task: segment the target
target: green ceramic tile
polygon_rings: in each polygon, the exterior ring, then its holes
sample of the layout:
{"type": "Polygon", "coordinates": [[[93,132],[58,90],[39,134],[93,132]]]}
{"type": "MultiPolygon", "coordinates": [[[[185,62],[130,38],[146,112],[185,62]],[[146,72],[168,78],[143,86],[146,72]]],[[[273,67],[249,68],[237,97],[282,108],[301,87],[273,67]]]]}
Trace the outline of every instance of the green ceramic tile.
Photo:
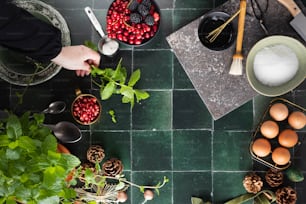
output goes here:
{"type": "MultiPolygon", "coordinates": [[[[172,23],[172,11],[167,9],[165,10],[161,10],[160,17],[160,25],[159,30],[156,34],[153,39],[148,42],[148,43],[138,47],[135,47],[135,49],[159,49],[170,49],[170,47],[165,38],[173,32],[172,23]]],[[[160,60],[156,61],[155,62],[155,66],[157,61],[158,63],[160,60]]]]}
{"type": "Polygon", "coordinates": [[[173,204],[187,204],[191,203],[191,197],[196,197],[201,198],[205,201],[211,201],[212,199],[211,197],[212,193],[212,181],[211,172],[174,172],[173,175],[173,204]]]}
{"type": "Polygon", "coordinates": [[[252,169],[252,161],[251,156],[249,152],[249,146],[251,139],[251,132],[244,132],[222,131],[213,131],[213,171],[237,171],[244,170],[246,171],[252,169]]]}
{"type": "Polygon", "coordinates": [[[173,61],[173,75],[174,89],[194,89],[194,88],[190,80],[187,75],[182,66],[176,57],[177,56],[174,56],[173,61]]]}
{"type": "Polygon", "coordinates": [[[227,0],[215,0],[215,7],[217,7],[227,2],[227,0]]]}
{"type": "Polygon", "coordinates": [[[172,164],[171,145],[171,131],[132,131],[132,160],[133,158],[132,167],[132,171],[157,170],[172,170],[171,162],[172,164]]]}
{"type": "Polygon", "coordinates": [[[1,88],[4,87],[0,85],[1,89],[0,87],[0,102],[1,100],[0,106],[0,110],[6,109],[10,109],[10,89],[8,88],[1,88]]]}
{"type": "Polygon", "coordinates": [[[114,0],[102,0],[104,1],[98,0],[93,0],[94,4],[93,8],[96,9],[108,9],[111,4],[113,1],[114,0]]]}
{"type": "Polygon", "coordinates": [[[96,131],[99,130],[130,130],[131,126],[131,116],[130,105],[121,103],[121,98],[123,98],[119,95],[113,95],[110,99],[101,101],[100,98],[100,94],[99,90],[96,90],[94,94],[100,101],[102,105],[102,111],[101,118],[97,122],[92,125],[92,129],[96,131]],[[113,110],[115,114],[115,118],[116,122],[112,122],[112,116],[108,112],[112,110],[113,110]]]}
{"type": "MultiPolygon", "coordinates": [[[[160,182],[162,183],[165,177],[169,179],[169,182],[164,185],[160,190],[159,188],[159,196],[156,191],[152,191],[154,192],[154,196],[153,200],[149,201],[146,202],[149,204],[161,204],[172,203],[172,173],[170,172],[165,171],[161,172],[153,172],[147,171],[145,172],[133,172],[132,175],[132,181],[137,184],[142,185],[154,186],[160,182]]],[[[145,200],[143,194],[138,188],[133,187],[131,188],[133,197],[132,199],[132,203],[141,203],[145,200]]]]}
{"type": "Polygon", "coordinates": [[[211,142],[212,136],[211,131],[191,130],[179,130],[173,132],[173,169],[178,171],[185,170],[211,170],[211,142]]]}
{"type": "Polygon", "coordinates": [[[130,148],[131,148],[130,141],[130,133],[126,131],[115,132],[99,131],[92,131],[91,140],[91,145],[101,145],[105,151],[105,157],[104,161],[105,161],[110,158],[119,158],[122,162],[124,166],[124,170],[129,170],[131,169],[131,165],[130,148]]]}
{"type": "Polygon", "coordinates": [[[199,8],[197,9],[201,8],[205,9],[209,8],[213,8],[213,1],[205,0],[196,0],[192,1],[180,0],[176,0],[175,3],[175,8],[199,8]]]}
{"type": "MultiPolygon", "coordinates": [[[[303,204],[306,203],[305,191],[306,187],[306,182],[299,182],[297,183],[296,184],[297,198],[297,202],[295,203],[299,204],[303,204]]],[[[306,173],[303,173],[304,177],[306,177],[306,173]]]]}
{"type": "Polygon", "coordinates": [[[183,91],[173,91],[173,129],[199,129],[206,128],[208,129],[212,127],[212,120],[210,114],[207,109],[203,102],[195,90],[189,90],[183,91]]]}
{"type": "Polygon", "coordinates": [[[134,51],[134,69],[141,69],[141,78],[137,84],[137,87],[144,89],[168,89],[172,88],[172,52],[164,50],[162,51],[134,51]],[[164,63],[158,63],[162,61],[164,63]]]}
{"type": "MultiPolygon", "coordinates": [[[[213,203],[216,204],[223,204],[223,203],[239,196],[246,193],[246,192],[242,184],[242,182],[246,174],[246,172],[214,172],[213,175],[213,192],[214,196],[213,203]]],[[[246,204],[252,204],[252,202],[246,202],[246,204]]]]}
{"type": "Polygon", "coordinates": [[[214,122],[214,129],[219,130],[249,130],[252,128],[253,124],[253,108],[252,101],[247,102],[247,103],[228,114],[214,122]]]}
{"type": "Polygon", "coordinates": [[[162,0],[155,0],[155,1],[158,5],[160,8],[161,9],[167,9],[171,8],[169,9],[173,8],[174,4],[174,0],[166,0],[168,1],[162,0]]]}
{"type": "Polygon", "coordinates": [[[188,9],[180,10],[174,10],[173,24],[173,30],[177,30],[182,27],[188,24],[192,21],[200,17],[210,10],[210,9],[202,9],[196,8],[198,9],[191,9],[193,10],[188,9]]]}
{"type": "Polygon", "coordinates": [[[135,104],[135,105],[132,111],[132,128],[136,130],[167,130],[171,129],[171,91],[149,91],[150,97],[139,104],[135,104]]]}
{"type": "Polygon", "coordinates": [[[259,95],[255,97],[254,96],[253,103],[254,118],[253,131],[258,126],[264,115],[271,101],[271,98],[265,96],[259,95]]]}

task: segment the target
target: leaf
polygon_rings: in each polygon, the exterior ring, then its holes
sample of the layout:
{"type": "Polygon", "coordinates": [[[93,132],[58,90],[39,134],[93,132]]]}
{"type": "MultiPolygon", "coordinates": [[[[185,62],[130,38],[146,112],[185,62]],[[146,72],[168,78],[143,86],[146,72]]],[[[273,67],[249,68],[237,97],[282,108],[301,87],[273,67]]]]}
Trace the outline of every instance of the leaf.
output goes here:
{"type": "Polygon", "coordinates": [[[48,151],[56,151],[57,149],[57,141],[55,137],[56,136],[54,136],[50,134],[49,133],[42,143],[41,148],[41,149],[44,153],[48,153],[48,151]]]}
{"type": "Polygon", "coordinates": [[[29,152],[34,152],[36,148],[36,146],[32,138],[31,138],[27,136],[21,136],[19,139],[19,147],[20,147],[26,151],[29,152]]]}
{"type": "Polygon", "coordinates": [[[39,201],[38,204],[56,204],[60,203],[60,200],[58,196],[50,196],[52,197],[48,197],[39,201]]]}
{"type": "Polygon", "coordinates": [[[204,201],[200,198],[192,197],[191,200],[191,204],[204,204],[204,201]]]}
{"type": "Polygon", "coordinates": [[[150,97],[149,93],[145,92],[147,91],[139,90],[136,89],[134,90],[135,92],[137,102],[138,104],[140,100],[142,100],[146,99],[150,97]]]}
{"type": "Polygon", "coordinates": [[[120,93],[130,99],[133,99],[134,97],[134,91],[132,87],[124,86],[122,86],[120,90],[120,93]]]}
{"type": "Polygon", "coordinates": [[[0,147],[4,147],[9,145],[10,141],[7,135],[0,135],[0,147]]]}
{"type": "Polygon", "coordinates": [[[122,103],[130,103],[131,101],[131,99],[125,96],[123,96],[122,99],[122,103]]]}
{"type": "Polygon", "coordinates": [[[294,166],[292,164],[285,172],[286,175],[290,181],[296,182],[300,182],[304,180],[304,176],[302,171],[294,166]]]}
{"type": "Polygon", "coordinates": [[[78,157],[75,156],[71,154],[62,154],[61,157],[61,159],[65,161],[66,163],[63,167],[67,170],[69,171],[73,169],[81,164],[81,162],[78,157]]]}
{"type": "Polygon", "coordinates": [[[6,151],[6,155],[7,159],[12,160],[18,160],[20,158],[20,154],[17,150],[7,149],[6,151]]]}
{"type": "Polygon", "coordinates": [[[125,189],[125,183],[124,182],[120,182],[116,185],[115,190],[119,191],[123,189],[124,187],[125,189]]]}
{"type": "Polygon", "coordinates": [[[6,126],[8,136],[10,137],[8,138],[12,138],[16,139],[20,136],[22,135],[22,131],[21,124],[17,116],[13,115],[9,116],[6,126]]]}
{"type": "Polygon", "coordinates": [[[108,112],[111,117],[111,119],[113,123],[117,123],[116,116],[115,115],[115,111],[113,110],[109,110],[108,112]]]}
{"type": "Polygon", "coordinates": [[[157,195],[159,196],[160,194],[160,192],[158,188],[155,189],[157,195]]]}
{"type": "Polygon", "coordinates": [[[107,84],[104,88],[101,93],[101,96],[102,100],[106,100],[110,98],[115,90],[116,86],[116,84],[115,83],[111,81],[112,82],[107,83],[107,84]]]}
{"type": "Polygon", "coordinates": [[[140,78],[141,73],[139,68],[138,70],[137,68],[137,70],[133,72],[128,83],[128,86],[132,87],[133,86],[137,83],[140,78]]]}
{"type": "Polygon", "coordinates": [[[139,188],[140,192],[144,193],[145,189],[144,186],[140,186],[139,188]]]}
{"type": "Polygon", "coordinates": [[[96,75],[104,75],[105,71],[97,67],[92,65],[91,68],[91,76],[92,74],[95,78],[96,75]]]}

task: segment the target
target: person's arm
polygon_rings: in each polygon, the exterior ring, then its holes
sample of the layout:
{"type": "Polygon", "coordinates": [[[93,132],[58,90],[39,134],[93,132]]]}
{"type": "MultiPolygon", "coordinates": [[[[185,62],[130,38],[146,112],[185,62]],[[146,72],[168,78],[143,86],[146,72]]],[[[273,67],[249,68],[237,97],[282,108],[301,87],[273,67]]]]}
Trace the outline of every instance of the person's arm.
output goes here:
{"type": "Polygon", "coordinates": [[[0,0],[0,44],[3,46],[19,52],[36,60],[41,62],[45,62],[49,61],[54,58],[60,53],[62,48],[61,39],[61,34],[60,30],[49,24],[35,17],[23,9],[18,7],[13,4],[9,3],[5,0],[0,0]]]}

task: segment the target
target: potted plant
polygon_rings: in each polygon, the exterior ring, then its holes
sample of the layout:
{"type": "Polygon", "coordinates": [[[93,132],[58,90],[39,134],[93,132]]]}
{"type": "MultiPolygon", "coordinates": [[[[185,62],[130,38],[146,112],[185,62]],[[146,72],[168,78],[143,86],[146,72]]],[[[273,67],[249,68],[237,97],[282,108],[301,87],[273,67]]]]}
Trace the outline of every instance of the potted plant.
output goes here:
{"type": "Polygon", "coordinates": [[[63,201],[68,200],[76,196],[74,189],[70,188],[66,179],[70,172],[80,164],[80,160],[76,157],[70,154],[57,153],[57,141],[55,137],[51,132],[49,128],[43,126],[44,118],[44,114],[36,114],[30,115],[30,111],[26,113],[19,117],[10,113],[7,119],[0,122],[0,203],[21,203],[33,204],[40,203],[57,204],[63,201]]]}

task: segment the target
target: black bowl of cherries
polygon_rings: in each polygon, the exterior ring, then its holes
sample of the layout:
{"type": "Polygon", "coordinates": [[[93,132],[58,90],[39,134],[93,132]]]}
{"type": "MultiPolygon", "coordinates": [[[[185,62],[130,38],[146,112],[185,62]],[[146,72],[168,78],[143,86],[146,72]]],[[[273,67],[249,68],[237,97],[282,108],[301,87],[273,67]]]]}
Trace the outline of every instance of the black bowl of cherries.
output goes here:
{"type": "Polygon", "coordinates": [[[108,10],[106,18],[107,28],[107,33],[109,38],[115,39],[124,44],[136,46],[144,45],[148,42],[155,36],[159,29],[160,23],[160,11],[157,5],[154,0],[114,0],[108,10]]]}

